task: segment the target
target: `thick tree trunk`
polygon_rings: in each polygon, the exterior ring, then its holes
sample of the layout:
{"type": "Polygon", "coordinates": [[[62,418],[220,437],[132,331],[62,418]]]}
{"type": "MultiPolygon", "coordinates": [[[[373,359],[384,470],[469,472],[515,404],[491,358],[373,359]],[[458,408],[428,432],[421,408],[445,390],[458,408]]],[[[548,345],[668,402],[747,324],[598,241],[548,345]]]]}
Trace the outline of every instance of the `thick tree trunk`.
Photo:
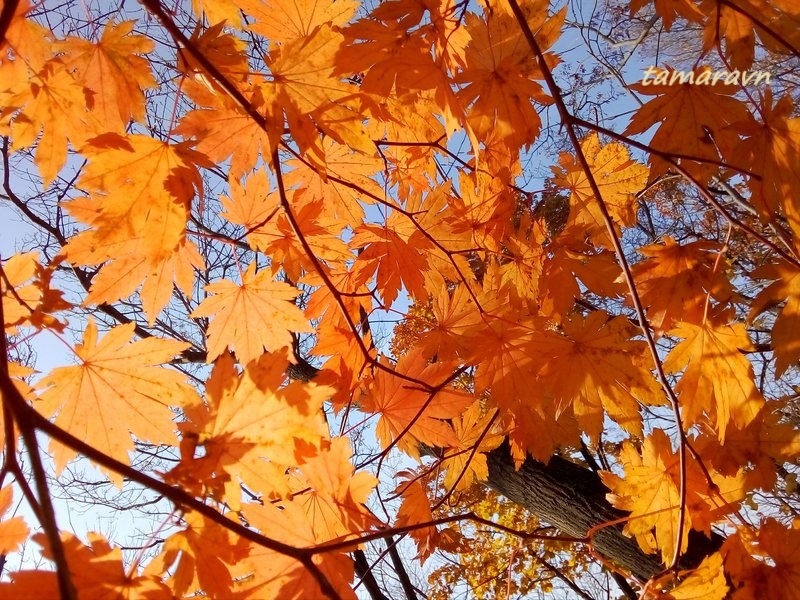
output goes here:
{"type": "MultiPolygon", "coordinates": [[[[608,491],[594,471],[554,455],[546,465],[529,457],[517,471],[506,442],[500,447],[488,454],[489,475],[487,483],[494,490],[530,511],[543,521],[556,527],[568,536],[585,537],[592,527],[625,517],[627,513],[613,508],[605,498],[608,491]]],[[[647,580],[664,568],[657,555],[646,555],[634,540],[622,534],[622,525],[604,527],[596,531],[591,541],[594,550],[640,580],[647,580]]],[[[719,548],[723,539],[715,534],[711,539],[692,530],[688,552],[682,557],[681,568],[693,568],[706,556],[719,548]]]]}

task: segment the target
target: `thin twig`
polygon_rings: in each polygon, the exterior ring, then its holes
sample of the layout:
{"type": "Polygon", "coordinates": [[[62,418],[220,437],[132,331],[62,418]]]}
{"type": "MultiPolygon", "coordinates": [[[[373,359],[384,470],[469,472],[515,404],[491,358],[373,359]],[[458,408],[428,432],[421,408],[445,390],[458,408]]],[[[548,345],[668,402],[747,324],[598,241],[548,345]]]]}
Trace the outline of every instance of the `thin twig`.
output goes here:
{"type": "Polygon", "coordinates": [[[640,328],[644,336],[651,355],[658,378],[671,404],[679,435],[680,489],[680,501],[675,550],[669,569],[677,569],[678,561],[680,556],[685,525],[686,499],[686,435],[683,428],[678,399],[664,371],[652,332],[629,265],[625,256],[620,239],[597,182],[584,154],[569,111],[541,50],[519,5],[516,0],[507,0],[510,7],[532,51],[537,59],[545,81],[552,95],[569,137],[596,200],[613,246],[624,275],[639,322],[640,328]]]}

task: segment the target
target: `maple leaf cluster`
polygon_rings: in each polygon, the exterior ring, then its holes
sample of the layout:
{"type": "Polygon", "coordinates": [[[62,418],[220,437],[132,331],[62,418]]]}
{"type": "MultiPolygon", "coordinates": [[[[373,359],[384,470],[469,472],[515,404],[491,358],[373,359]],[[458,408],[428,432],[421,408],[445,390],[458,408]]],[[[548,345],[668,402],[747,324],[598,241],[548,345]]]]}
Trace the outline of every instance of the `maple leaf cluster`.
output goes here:
{"type": "MultiPolygon", "coordinates": [[[[0,14],[0,133],[3,137],[3,196],[38,234],[37,250],[3,257],[0,279],[3,323],[1,385],[0,554],[10,554],[32,539],[55,570],[18,569],[0,584],[0,595],[21,598],[356,598],[356,578],[372,593],[375,578],[358,560],[370,543],[396,534],[412,540],[422,563],[437,553],[456,558],[430,576],[436,598],[463,584],[483,598],[488,580],[507,594],[552,586],[553,576],[591,570],[594,558],[652,598],[795,597],[800,586],[800,520],[758,502],[794,485],[800,441],[796,417],[800,343],[800,120],[790,84],[754,90],[726,84],[625,85],[640,103],[622,128],[587,118],[570,104],[556,77],[569,60],[559,41],[569,22],[567,7],[544,0],[393,0],[375,5],[348,0],[192,0],[191,6],[142,0],[141,12],[92,14],[79,28],[72,8],[8,1],[0,14]],[[119,488],[132,481],[174,505],[165,534],[153,535],[153,553],[129,559],[102,535],[77,536],[61,528],[44,472],[50,464],[59,476],[75,459],[88,461],[119,488]],[[486,492],[491,456],[503,456],[518,468],[529,458],[545,463],[555,454],[595,467],[621,520],[597,525],[573,539],[548,533],[535,517],[486,492]],[[617,526],[664,569],[646,582],[592,549],[596,531],[617,526]],[[40,373],[20,349],[53,338],[67,357],[40,373]],[[551,120],[559,124],[560,151],[541,158],[544,175],[528,171],[551,120]],[[695,534],[721,541],[688,568],[683,559],[695,534]],[[8,513],[17,492],[42,527],[8,513]],[[172,460],[147,469],[134,459],[146,448],[172,460]],[[587,545],[589,555],[569,559],[570,543],[587,545]],[[19,448],[30,458],[30,478],[20,465],[19,448]],[[392,334],[379,324],[387,317],[398,323],[392,334]]],[[[790,0],[631,0],[626,15],[647,11],[668,33],[678,21],[701,30],[700,56],[746,70],[764,54],[800,59],[800,7],[790,0]]]]}

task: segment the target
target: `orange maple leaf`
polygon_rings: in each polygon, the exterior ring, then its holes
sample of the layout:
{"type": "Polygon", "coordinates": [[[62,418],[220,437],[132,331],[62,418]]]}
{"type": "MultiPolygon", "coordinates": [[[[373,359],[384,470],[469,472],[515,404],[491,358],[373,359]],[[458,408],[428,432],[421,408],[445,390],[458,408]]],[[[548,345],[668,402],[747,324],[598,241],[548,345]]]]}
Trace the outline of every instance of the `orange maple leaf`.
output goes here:
{"type": "MultiPolygon", "coordinates": [[[[87,323],[82,343],[74,347],[75,356],[81,361],[79,365],[54,368],[37,386],[41,393],[40,400],[33,404],[46,418],[56,415],[55,424],[104,453],[123,462],[128,463],[128,452],[134,448],[132,436],[154,443],[175,443],[174,414],[171,409],[185,407],[197,397],[180,373],[158,366],[188,347],[187,343],[153,337],[132,342],[134,323],[114,327],[98,343],[98,329],[91,317],[87,323]]],[[[58,473],[77,453],[73,450],[52,440],[55,465],[58,473]]],[[[123,475],[108,471],[108,476],[120,486],[123,475]]]]}
{"type": "Polygon", "coordinates": [[[256,20],[248,25],[248,29],[265,37],[272,43],[282,44],[310,37],[316,28],[328,24],[335,27],[343,26],[356,12],[360,4],[353,0],[270,0],[265,2],[256,0],[239,1],[239,7],[256,20]]]}
{"type": "Polygon", "coordinates": [[[358,95],[358,89],[333,75],[334,57],[342,43],[344,36],[327,23],[318,27],[307,37],[284,44],[272,51],[268,63],[274,81],[263,84],[265,96],[275,100],[275,114],[284,113],[295,140],[303,153],[311,150],[311,154],[319,157],[323,155],[317,128],[338,142],[370,155],[375,155],[375,146],[364,129],[362,114],[348,106],[358,95]]]}
{"type": "MultiPolygon", "coordinates": [[[[740,140],[733,123],[744,123],[752,119],[745,105],[733,96],[740,87],[722,83],[699,85],[688,82],[663,85],[648,81],[630,86],[639,93],[656,97],[644,104],[634,115],[625,131],[625,135],[643,133],[653,126],[658,125],[649,145],[659,152],[689,156],[701,162],[692,162],[682,158],[681,165],[688,166],[694,175],[704,180],[718,172],[718,166],[703,161],[719,161],[718,148],[733,148],[740,140]]],[[[654,151],[650,156],[650,182],[667,172],[670,164],[654,151]]],[[[693,71],[696,80],[702,70],[693,71]]],[[[669,71],[666,76],[671,77],[674,71],[669,71]]]]}
{"type": "MultiPolygon", "coordinates": [[[[454,77],[454,82],[464,86],[458,93],[458,99],[467,109],[468,121],[478,138],[482,140],[491,134],[515,149],[531,143],[539,133],[541,121],[533,103],[544,105],[550,104],[552,100],[534,79],[543,77],[536,61],[531,59],[531,51],[514,16],[507,10],[499,9],[481,17],[468,12],[466,26],[471,39],[464,53],[464,69],[454,77]]],[[[566,13],[564,8],[547,20],[547,3],[541,0],[531,0],[520,3],[528,14],[528,23],[542,51],[548,48],[558,39],[566,13]]],[[[548,64],[551,69],[559,61],[553,54],[547,54],[548,64]]]]}
{"type": "Polygon", "coordinates": [[[480,313],[471,298],[466,286],[462,284],[457,286],[450,292],[446,286],[442,286],[439,293],[432,299],[432,314],[433,324],[420,334],[415,344],[423,353],[427,357],[438,356],[439,360],[448,360],[469,354],[472,334],[480,324],[480,313]]]}
{"type": "MultiPolygon", "coordinates": [[[[364,92],[386,98],[390,97],[414,99],[429,96],[432,108],[442,115],[447,132],[457,131],[466,121],[463,108],[455,93],[441,54],[433,54],[430,47],[437,42],[436,38],[429,35],[429,27],[413,28],[415,22],[423,15],[422,4],[395,2],[393,7],[374,10],[369,19],[362,19],[345,28],[343,32],[347,41],[336,55],[337,65],[342,73],[363,73],[361,85],[364,92]],[[403,15],[403,8],[413,14],[403,15]]],[[[466,129],[475,150],[479,146],[471,130],[466,129]]],[[[431,5],[432,12],[438,12],[431,5]]]]}
{"type": "MultiPolygon", "coordinates": [[[[200,53],[224,77],[228,84],[235,87],[251,100],[252,108],[258,110],[264,102],[261,95],[254,87],[247,55],[247,46],[243,40],[231,33],[226,32],[226,24],[220,22],[204,30],[195,29],[190,38],[193,52],[179,48],[176,67],[184,77],[181,81],[181,90],[186,92],[198,106],[217,109],[222,113],[237,107],[223,85],[208,74],[195,56],[200,53]]],[[[215,119],[214,110],[205,110],[200,113],[191,110],[185,114],[203,114],[206,118],[215,119]]],[[[253,130],[252,134],[255,138],[260,127],[257,122],[250,119],[253,130]]],[[[203,151],[209,154],[215,152],[215,146],[209,143],[203,151]]],[[[199,135],[198,143],[204,143],[204,137],[199,135]]],[[[223,143],[222,134],[217,141],[223,143]]],[[[238,14],[240,9],[234,7],[238,14]]]]}
{"type": "Polygon", "coordinates": [[[761,0],[732,0],[730,4],[723,4],[710,0],[703,0],[699,7],[705,19],[705,28],[703,38],[703,53],[707,52],[716,47],[724,51],[724,55],[734,69],[742,70],[742,76],[752,64],[756,53],[756,33],[763,46],[758,49],[767,48],[774,52],[782,53],[787,43],[796,47],[800,40],[800,14],[795,3],[790,0],[779,0],[772,2],[761,0]],[[721,43],[724,39],[724,49],[721,43]]]}
{"type": "Polygon", "coordinates": [[[398,441],[396,446],[413,457],[419,457],[419,444],[424,443],[431,447],[458,446],[458,441],[451,426],[446,420],[457,416],[473,402],[471,395],[447,385],[435,392],[426,391],[422,383],[435,387],[444,383],[453,371],[453,365],[442,362],[429,364],[420,352],[414,351],[400,358],[395,367],[396,371],[413,380],[403,379],[384,370],[379,370],[362,401],[365,411],[381,415],[375,432],[384,449],[394,440],[398,441]]]}
{"type": "MultiPolygon", "coordinates": [[[[394,492],[402,495],[403,501],[398,510],[395,525],[399,527],[428,523],[434,520],[424,483],[411,472],[405,471],[397,474],[401,481],[394,492]]],[[[418,552],[417,557],[424,562],[439,548],[445,551],[455,551],[462,538],[458,532],[450,528],[445,528],[440,531],[434,526],[417,528],[410,531],[409,535],[416,543],[418,552]]]]}
{"type": "Polygon", "coordinates": [[[755,56],[756,24],[745,15],[730,7],[718,4],[709,6],[707,1],[704,6],[706,20],[703,38],[703,51],[707,52],[715,47],[720,47],[723,37],[725,41],[724,54],[733,69],[747,70],[752,64],[755,56]]]}
{"type": "MultiPolygon", "coordinates": [[[[175,131],[179,135],[196,140],[196,149],[218,163],[231,158],[229,177],[235,179],[251,168],[260,158],[266,161],[271,160],[272,152],[279,140],[279,129],[271,115],[267,115],[268,128],[266,130],[260,125],[243,109],[226,97],[220,104],[212,109],[198,109],[188,112],[181,120],[175,131]]],[[[257,89],[246,94],[255,109],[262,110],[265,102],[260,91],[257,89]]]]}
{"type": "Polygon", "coordinates": [[[298,159],[290,159],[285,164],[293,168],[285,174],[286,187],[293,187],[297,190],[292,199],[293,203],[303,204],[324,198],[323,214],[332,218],[343,219],[352,224],[362,221],[364,217],[364,210],[361,204],[373,204],[376,198],[384,198],[385,194],[383,187],[373,178],[384,169],[384,162],[376,156],[351,151],[346,145],[340,144],[328,137],[322,140],[322,149],[324,153],[324,162],[317,164],[312,168],[305,162],[298,159]],[[334,181],[333,176],[344,182],[334,181]]]}
{"type": "Polygon", "coordinates": [[[43,67],[46,61],[52,57],[53,53],[51,44],[53,36],[51,32],[32,19],[24,16],[34,9],[29,0],[21,0],[16,4],[14,13],[9,15],[10,21],[0,41],[0,53],[4,57],[0,61],[0,73],[4,82],[15,81],[21,81],[23,73],[30,71],[37,72],[43,67]],[[7,60],[7,48],[12,48],[16,60],[7,60]],[[10,74],[16,75],[13,79],[9,76],[10,74]]]}
{"type": "MultiPolygon", "coordinates": [[[[667,31],[670,31],[671,27],[674,22],[676,17],[680,16],[688,21],[692,21],[697,22],[703,20],[704,14],[697,6],[695,0],[654,0],[655,11],[661,18],[667,31]]],[[[632,14],[636,13],[643,7],[649,4],[648,0],[631,0],[630,5],[630,9],[632,14]]]]}
{"type": "MultiPolygon", "coordinates": [[[[13,117],[10,124],[11,148],[15,152],[36,144],[34,163],[38,166],[45,186],[49,186],[67,161],[67,145],[70,140],[76,146],[80,146],[85,140],[87,132],[87,123],[91,119],[87,111],[92,105],[92,94],[70,72],[59,60],[54,59],[46,63],[38,73],[27,75],[24,80],[11,82],[10,90],[0,96],[5,106],[20,109],[13,117]]],[[[94,131],[94,127],[89,127],[88,131],[94,131]]]]}
{"type": "MultiPolygon", "coordinates": [[[[0,554],[4,555],[12,552],[16,552],[20,544],[26,540],[29,534],[29,530],[22,516],[15,516],[17,517],[6,518],[0,521],[0,554]]],[[[0,517],[4,516],[7,511],[11,508],[13,497],[12,486],[6,485],[0,491],[0,517]]]]}
{"type": "Polygon", "coordinates": [[[640,405],[662,404],[665,400],[650,370],[651,366],[644,342],[631,339],[639,332],[623,317],[612,318],[602,311],[594,311],[584,318],[577,315],[563,323],[563,336],[549,336],[547,345],[542,350],[548,358],[538,376],[557,403],[556,416],[570,406],[582,428],[595,441],[603,429],[604,409],[623,429],[636,436],[642,436],[640,405]]]}
{"type": "Polygon", "coordinates": [[[229,194],[220,196],[221,203],[224,210],[221,214],[230,222],[245,227],[249,245],[255,249],[263,246],[259,241],[255,231],[277,217],[281,209],[278,194],[270,194],[270,180],[266,169],[260,168],[249,174],[245,180],[241,182],[237,177],[229,178],[229,194]]]}
{"type": "Polygon", "coordinates": [[[472,233],[457,225],[453,206],[455,198],[450,182],[445,185],[437,186],[425,193],[421,191],[412,191],[408,194],[405,206],[406,212],[412,214],[417,230],[426,234],[425,252],[429,267],[423,273],[427,290],[437,290],[450,287],[452,282],[473,280],[474,275],[466,255],[473,248],[472,233]]]}
{"type": "Polygon", "coordinates": [[[301,448],[317,448],[328,435],[322,416],[322,405],[333,393],[333,389],[311,383],[294,382],[283,387],[288,362],[284,353],[264,354],[260,359],[250,362],[242,375],[238,374],[232,357],[227,353],[218,358],[206,386],[206,400],[185,408],[187,421],[180,425],[183,435],[181,464],[168,473],[168,477],[201,495],[207,490],[237,510],[240,506],[240,479],[253,494],[288,496],[291,491],[284,474],[288,468],[295,465],[301,448]],[[203,453],[196,453],[197,446],[203,446],[203,453]]]}
{"type": "Polygon", "coordinates": [[[800,248],[800,213],[798,197],[800,186],[800,172],[795,168],[800,160],[800,118],[796,118],[794,100],[788,95],[784,96],[774,104],[771,89],[767,88],[759,110],[763,123],[752,120],[739,124],[745,138],[733,146],[729,145],[723,147],[730,150],[729,160],[755,174],[748,181],[748,186],[751,191],[751,201],[763,220],[775,223],[777,227],[782,227],[779,215],[784,214],[795,237],[794,245],[800,248]]]}
{"type": "Polygon", "coordinates": [[[517,201],[515,196],[500,178],[496,178],[480,170],[474,174],[462,171],[459,176],[460,195],[449,200],[453,206],[452,230],[457,233],[469,232],[474,246],[485,247],[494,251],[502,251],[497,240],[503,239],[510,228],[517,201]]]}
{"type": "Polygon", "coordinates": [[[354,248],[363,248],[358,257],[356,267],[367,273],[376,273],[377,288],[386,306],[392,306],[402,286],[415,298],[424,299],[427,295],[422,273],[427,269],[427,258],[424,251],[429,245],[428,240],[407,221],[396,213],[391,214],[385,225],[363,224],[357,228],[349,244],[354,248]]]}
{"type": "Polygon", "coordinates": [[[314,272],[319,260],[332,266],[342,265],[354,256],[340,238],[346,222],[329,217],[325,218],[324,202],[320,200],[303,202],[298,206],[292,201],[293,215],[301,236],[313,253],[311,257],[301,242],[292,225],[280,207],[278,195],[269,193],[269,180],[265,170],[259,170],[248,177],[244,186],[233,180],[230,184],[230,196],[223,196],[221,200],[226,212],[222,214],[231,222],[245,226],[249,245],[271,257],[270,269],[274,275],[283,270],[291,281],[300,281],[303,271],[314,272]]]}
{"type": "MultiPolygon", "coordinates": [[[[245,564],[251,567],[250,594],[244,597],[265,598],[278,598],[290,600],[305,600],[309,598],[323,598],[328,596],[321,591],[317,578],[300,563],[294,559],[259,546],[254,546],[245,564]]],[[[327,529],[315,527],[314,513],[308,513],[301,502],[285,501],[277,505],[267,503],[263,505],[249,504],[244,508],[243,513],[248,522],[270,537],[296,547],[309,547],[329,541],[322,536],[327,529]]],[[[345,550],[317,553],[314,561],[342,600],[355,600],[356,596],[351,585],[354,575],[353,561],[345,554],[345,550]]],[[[358,546],[353,542],[352,547],[358,546]]]]}
{"type": "Polygon", "coordinates": [[[537,410],[541,407],[536,403],[542,399],[541,389],[536,376],[542,364],[541,357],[545,356],[550,333],[543,331],[542,322],[531,323],[531,319],[518,323],[502,318],[489,318],[470,340],[472,350],[469,359],[477,364],[475,379],[476,392],[491,391],[490,402],[501,409],[501,416],[505,417],[504,410],[513,415],[520,402],[534,405],[537,410]]]}
{"type": "Polygon", "coordinates": [[[3,279],[1,286],[3,290],[2,296],[4,327],[9,334],[14,335],[18,333],[18,325],[29,325],[41,328],[46,327],[60,332],[65,327],[51,313],[69,308],[69,304],[63,299],[62,291],[51,288],[52,271],[40,264],[38,254],[34,252],[22,254],[15,254],[2,265],[3,279]],[[6,283],[10,283],[14,290],[6,289],[6,283]]]}
{"type": "Polygon", "coordinates": [[[746,600],[750,598],[797,598],[800,587],[800,522],[796,517],[788,528],[772,518],[764,518],[756,533],[741,527],[736,533],[728,536],[720,552],[725,556],[725,569],[732,582],[733,600],[746,600]]]}
{"type": "Polygon", "coordinates": [[[485,481],[488,477],[488,469],[486,453],[498,447],[503,442],[503,436],[498,434],[499,428],[491,426],[497,412],[493,411],[487,413],[482,409],[480,400],[476,400],[463,414],[452,419],[454,433],[459,444],[447,449],[442,459],[441,468],[445,472],[444,485],[448,490],[464,490],[477,481],[485,481]]]}
{"type": "MultiPolygon", "coordinates": [[[[637,205],[635,195],[645,187],[648,171],[645,166],[631,159],[624,145],[614,142],[601,146],[597,133],[592,133],[581,141],[581,148],[588,167],[599,189],[607,209],[613,220],[618,232],[620,226],[630,227],[636,223],[637,205]]],[[[570,209],[567,225],[588,236],[598,246],[611,247],[606,225],[598,201],[593,192],[583,164],[577,157],[563,153],[559,159],[560,167],[554,167],[555,183],[571,191],[570,209]]]]}
{"type": "Polygon", "coordinates": [[[733,475],[745,465],[751,464],[755,467],[747,473],[749,483],[752,488],[770,489],[775,485],[777,466],[789,461],[800,452],[800,433],[790,421],[787,421],[782,417],[785,403],[773,400],[764,405],[759,415],[743,429],[736,429],[726,432],[724,443],[720,442],[716,432],[710,424],[702,424],[701,429],[702,435],[695,443],[695,448],[704,456],[709,458],[709,463],[723,475],[733,475]]]}
{"type": "Polygon", "coordinates": [[[278,193],[269,193],[269,179],[265,170],[259,170],[249,176],[242,186],[234,180],[230,184],[230,195],[220,197],[225,211],[223,215],[232,223],[246,227],[247,241],[251,248],[262,252],[271,257],[270,270],[274,276],[283,269],[290,281],[299,281],[304,272],[314,272],[318,261],[342,262],[353,256],[338,235],[345,223],[321,218],[324,203],[320,200],[302,204],[292,213],[304,240],[313,251],[311,257],[296,234],[294,228],[281,208],[278,193]]]}
{"type": "Polygon", "coordinates": [[[574,240],[562,235],[551,245],[552,251],[546,256],[543,267],[543,273],[540,278],[542,311],[555,321],[562,321],[582,293],[579,281],[593,292],[604,296],[613,297],[623,296],[627,289],[621,278],[621,268],[613,252],[602,249],[586,253],[585,245],[582,234],[580,244],[575,244],[583,251],[576,251],[571,249],[574,240]]]}
{"type": "Polygon", "coordinates": [[[787,368],[800,360],[800,337],[796,334],[800,329],[800,269],[785,262],[758,267],[752,274],[753,279],[766,279],[774,281],[757,295],[752,304],[748,318],[751,320],[771,306],[786,301],[780,310],[772,328],[771,345],[776,357],[775,378],[781,377],[787,368]]]}
{"type": "Polygon", "coordinates": [[[317,455],[307,459],[298,467],[292,482],[293,491],[292,500],[304,507],[308,518],[319,540],[324,541],[332,541],[340,537],[367,531],[378,522],[364,505],[378,482],[377,478],[365,471],[355,472],[350,460],[351,455],[350,444],[347,438],[339,437],[333,439],[317,455]]]}
{"type": "Polygon", "coordinates": [[[221,525],[193,512],[188,512],[182,517],[186,527],[181,531],[170,536],[164,542],[161,554],[151,561],[145,569],[145,575],[154,576],[167,572],[173,566],[170,578],[170,587],[178,597],[191,593],[202,591],[216,598],[232,597],[234,578],[247,574],[247,568],[244,562],[249,553],[249,546],[246,539],[238,536],[221,525]]]}
{"type": "MultiPolygon", "coordinates": [[[[121,550],[110,545],[102,535],[91,531],[88,535],[89,545],[84,545],[75,537],[69,534],[62,534],[62,542],[71,580],[80,598],[94,599],[107,598],[170,598],[174,597],[168,587],[160,581],[159,577],[147,573],[138,575],[133,572],[127,572],[123,563],[121,550]]],[[[59,586],[54,571],[16,571],[9,574],[13,583],[0,583],[0,596],[35,600],[55,598],[59,597],[59,586]]],[[[45,534],[39,533],[31,538],[43,548],[42,554],[51,560],[53,556],[45,534]]]]}
{"type": "MultiPolygon", "coordinates": [[[[672,600],[723,600],[728,597],[729,589],[723,568],[723,558],[719,552],[715,552],[703,560],[697,568],[691,571],[681,571],[680,576],[685,578],[676,586],[669,590],[668,597],[672,600]]],[[[653,600],[664,597],[663,593],[658,592],[652,596],[653,600]]],[[[668,575],[670,584],[674,579],[674,575],[668,575]]],[[[646,594],[643,600],[647,600],[652,597],[646,594]]]]}
{"type": "Polygon", "coordinates": [[[683,370],[683,374],[675,389],[680,393],[682,413],[687,423],[698,422],[703,412],[715,419],[720,441],[724,443],[727,426],[732,421],[737,429],[745,428],[758,414],[764,401],[754,382],[754,373],[752,364],[742,352],[753,348],[743,323],[726,324],[717,318],[710,318],[700,324],[679,323],[670,333],[685,339],[669,352],[663,368],[669,373],[677,373],[683,370]]]}
{"type": "Polygon", "coordinates": [[[213,360],[222,354],[227,348],[235,352],[241,364],[246,364],[263,354],[265,350],[272,352],[292,345],[292,332],[304,333],[313,331],[300,309],[291,302],[299,293],[295,287],[273,280],[273,276],[267,269],[256,273],[256,263],[251,263],[242,275],[241,285],[226,279],[206,285],[205,290],[211,294],[192,312],[192,317],[213,317],[207,331],[207,343],[208,361],[213,360]]]}
{"type": "Polygon", "coordinates": [[[205,15],[209,23],[213,25],[218,24],[224,21],[228,26],[235,27],[239,27],[241,23],[241,0],[192,0],[192,8],[195,14],[199,17],[205,15]]]}
{"type": "Polygon", "coordinates": [[[149,62],[142,55],[151,52],[156,45],[144,36],[131,34],[136,22],[128,20],[117,25],[110,20],[103,31],[100,41],[95,43],[75,37],[69,37],[53,46],[65,53],[64,62],[68,69],[74,70],[75,76],[83,85],[94,93],[92,110],[99,121],[104,125],[103,130],[124,132],[131,119],[142,122],[145,118],[145,100],[143,89],[156,86],[149,62]]]}
{"type": "Polygon", "coordinates": [[[679,245],[672,237],[665,236],[662,243],[639,247],[638,252],[649,258],[631,267],[642,303],[647,308],[650,324],[659,332],[669,329],[678,321],[697,323],[701,321],[705,312],[709,294],[719,302],[726,303],[734,297],[733,287],[726,276],[727,262],[719,253],[719,244],[702,240],[679,245]]]}
{"type": "Polygon", "coordinates": [[[66,208],[77,219],[91,227],[70,239],[64,250],[67,259],[77,265],[97,265],[103,263],[89,297],[89,302],[111,301],[127,297],[144,281],[145,307],[151,324],[170,299],[174,278],[185,292],[189,292],[194,281],[193,269],[204,264],[194,245],[186,240],[185,231],[192,199],[196,191],[202,193],[202,183],[197,166],[210,166],[204,156],[190,149],[187,143],[172,145],[144,135],[121,135],[109,133],[90,140],[81,150],[90,160],[79,181],[83,189],[91,190],[91,196],[68,201],[66,208]]]}

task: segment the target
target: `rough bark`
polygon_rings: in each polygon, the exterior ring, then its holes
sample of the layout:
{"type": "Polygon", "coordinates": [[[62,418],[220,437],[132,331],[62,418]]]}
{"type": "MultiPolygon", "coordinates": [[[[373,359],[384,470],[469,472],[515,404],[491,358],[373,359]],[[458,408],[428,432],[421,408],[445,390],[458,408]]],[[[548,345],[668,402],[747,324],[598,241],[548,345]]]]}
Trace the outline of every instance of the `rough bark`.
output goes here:
{"type": "MultiPolygon", "coordinates": [[[[529,458],[516,470],[506,442],[488,455],[489,476],[487,483],[494,490],[530,511],[543,521],[574,537],[585,537],[593,527],[625,517],[626,513],[616,509],[605,499],[608,491],[594,471],[554,455],[547,464],[529,458]]],[[[596,531],[590,540],[594,550],[640,580],[647,580],[664,568],[657,555],[646,555],[634,540],[622,534],[622,525],[604,527],[596,531]]],[[[711,538],[692,530],[689,540],[689,549],[680,562],[682,568],[693,568],[707,555],[719,548],[723,539],[715,534],[711,538]]]]}

